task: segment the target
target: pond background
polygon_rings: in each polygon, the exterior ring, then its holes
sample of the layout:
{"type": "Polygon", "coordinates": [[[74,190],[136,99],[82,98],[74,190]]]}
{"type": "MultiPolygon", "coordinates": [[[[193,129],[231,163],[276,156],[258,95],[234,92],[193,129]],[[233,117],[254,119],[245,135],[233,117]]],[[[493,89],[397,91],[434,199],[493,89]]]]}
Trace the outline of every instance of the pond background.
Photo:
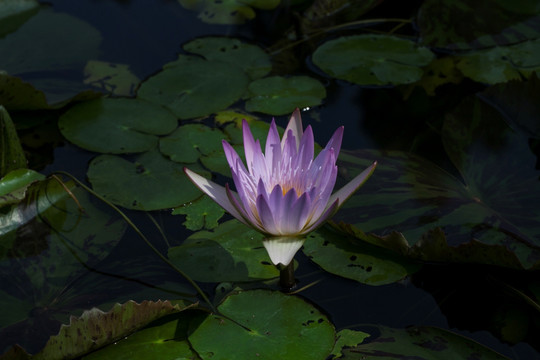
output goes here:
{"type": "MultiPolygon", "coordinates": [[[[486,265],[483,261],[445,261],[412,259],[414,275],[375,286],[333,275],[317,266],[302,252],[297,255],[299,287],[322,280],[299,294],[325,313],[338,330],[346,328],[376,333],[364,324],[375,324],[399,329],[412,325],[441,327],[473,339],[510,358],[529,359],[538,357],[538,310],[533,307],[520,313],[520,307],[530,306],[527,300],[538,303],[537,265],[518,270],[497,265],[497,257],[486,265]],[[526,300],[512,293],[512,288],[526,293],[526,300]],[[502,284],[511,284],[504,292],[502,284]]],[[[336,127],[344,125],[346,129],[343,146],[346,150],[369,149],[383,150],[383,154],[393,150],[412,152],[435,163],[453,175],[460,176],[445,150],[440,134],[442,119],[469,95],[473,95],[495,85],[465,77],[455,83],[444,83],[430,96],[419,85],[360,85],[333,78],[317,67],[310,56],[323,42],[345,35],[364,33],[389,33],[396,24],[382,24],[366,30],[360,26],[352,26],[342,31],[333,31],[293,47],[294,60],[273,56],[272,75],[306,75],[318,80],[326,89],[320,105],[300,104],[305,126],[312,125],[317,143],[324,145],[336,127]]],[[[88,59],[128,65],[130,72],[142,81],[159,73],[164,64],[175,61],[184,43],[208,36],[225,36],[257,45],[271,53],[300,13],[309,6],[309,2],[279,5],[275,10],[257,10],[255,18],[242,25],[219,25],[206,23],[175,1],[59,1],[43,2],[40,10],[68,14],[91,25],[100,35],[99,47],[88,59]]],[[[121,239],[103,242],[89,273],[79,269],[78,277],[61,286],[63,300],[46,307],[37,294],[47,293],[46,287],[35,289],[35,283],[26,284],[16,291],[9,282],[3,282],[3,305],[9,307],[24,294],[34,293],[35,301],[19,312],[27,316],[17,319],[6,317],[2,325],[2,352],[17,343],[32,354],[39,351],[50,336],[58,333],[59,324],[69,322],[68,315],[80,315],[83,310],[96,306],[107,312],[114,302],[124,303],[129,300],[178,299],[169,292],[145,286],[153,285],[184,293],[183,298],[192,301],[196,292],[173,271],[148,251],[148,246],[128,227],[121,239]]],[[[64,170],[89,185],[87,173],[89,164],[98,154],[71,144],[58,132],[57,121],[75,104],[67,102],[55,110],[5,106],[16,126],[31,168],[47,175],[64,170]]],[[[9,68],[13,61],[4,65],[8,74],[18,77],[44,91],[51,104],[66,100],[87,89],[103,90],[83,84],[85,61],[51,69],[28,66],[29,71],[12,73],[9,68]],[[61,86],[51,85],[50,79],[56,79],[61,86]]],[[[424,2],[418,1],[403,5],[397,1],[372,1],[374,9],[359,15],[360,19],[383,18],[411,18],[424,2]]],[[[170,215],[170,210],[150,211],[172,246],[178,246],[192,233],[183,226],[184,215],[170,215]]],[[[262,282],[228,281],[218,279],[212,282],[199,281],[199,285],[213,298],[221,298],[236,286],[247,289],[265,287],[262,282]]],[[[168,247],[154,224],[142,211],[129,211],[132,220],[160,251],[166,255],[168,247]]],[[[246,113],[241,100],[228,107],[269,123],[273,115],[255,111],[246,113]]],[[[524,82],[530,76],[529,99],[538,99],[537,77],[521,73],[524,82]]],[[[353,205],[352,210],[343,208],[336,218],[353,224],[356,213],[353,205]]],[[[114,220],[105,223],[120,224],[121,220],[106,205],[90,201],[114,220]]],[[[400,31],[404,38],[416,38],[418,27],[407,23],[400,31]]],[[[394,212],[391,199],[373,209],[375,214],[394,212]]],[[[533,155],[538,157],[537,134],[534,130],[527,143],[533,155]]],[[[21,279],[21,274],[10,273],[11,265],[2,266],[2,278],[21,279]]],[[[229,174],[212,169],[217,175],[216,180],[223,185],[229,174]]],[[[289,116],[275,113],[278,125],[285,126],[289,116]]],[[[537,178],[530,188],[531,198],[539,196],[537,178]]],[[[347,157],[345,168],[355,171],[354,161],[347,157]]],[[[357,196],[359,200],[369,191],[369,181],[357,196]]],[[[442,58],[455,49],[442,49],[436,55],[442,58]]],[[[331,229],[326,227],[322,233],[334,240],[331,229]]],[[[181,120],[179,124],[197,122],[198,118],[181,120]]],[[[202,122],[212,126],[212,114],[202,122]]],[[[538,250],[537,234],[531,248],[538,250]]],[[[531,18],[538,23],[538,14],[532,11],[531,18]]],[[[336,16],[333,25],[345,22],[336,16]]],[[[222,92],[228,92],[227,84],[222,84],[222,92]]],[[[390,230],[405,231],[397,225],[390,230]]],[[[229,221],[230,217],[226,215],[219,222],[229,221]]],[[[382,258],[395,256],[383,252],[382,258]]],[[[528,72],[536,69],[528,64],[528,72]]],[[[368,246],[366,251],[378,252],[368,246]]]]}

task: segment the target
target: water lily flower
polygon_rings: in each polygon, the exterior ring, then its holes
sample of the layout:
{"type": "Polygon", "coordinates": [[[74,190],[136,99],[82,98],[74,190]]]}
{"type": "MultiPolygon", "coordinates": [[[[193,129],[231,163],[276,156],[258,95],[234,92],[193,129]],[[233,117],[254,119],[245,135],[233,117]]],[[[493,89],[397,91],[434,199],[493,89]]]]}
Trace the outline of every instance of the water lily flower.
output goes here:
{"type": "Polygon", "coordinates": [[[339,127],[324,148],[314,160],[314,139],[311,125],[303,131],[300,112],[297,108],[290,118],[282,140],[280,139],[275,121],[272,120],[266,142],[264,155],[259,141],[254,139],[247,121],[243,119],[243,137],[246,163],[246,167],[239,156],[230,144],[223,139],[223,146],[237,192],[233,192],[227,184],[223,187],[185,168],[185,172],[192,182],[238,220],[268,236],[263,242],[273,263],[288,265],[305,240],[304,235],[318,228],[338,210],[343,204],[369,177],[376,166],[375,162],[338,191],[332,194],[337,175],[336,161],[340,150],[344,128],[339,127]]]}

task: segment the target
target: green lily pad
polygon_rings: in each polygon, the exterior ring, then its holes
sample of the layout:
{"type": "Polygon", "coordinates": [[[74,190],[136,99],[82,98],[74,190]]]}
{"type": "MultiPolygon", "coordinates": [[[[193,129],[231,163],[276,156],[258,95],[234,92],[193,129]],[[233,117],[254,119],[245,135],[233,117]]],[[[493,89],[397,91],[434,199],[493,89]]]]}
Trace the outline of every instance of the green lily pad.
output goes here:
{"type": "Polygon", "coordinates": [[[200,231],[187,238],[182,245],[169,248],[168,255],[170,260],[195,281],[213,282],[234,281],[249,281],[279,277],[279,271],[272,263],[262,243],[264,236],[256,231],[249,228],[235,220],[231,220],[218,226],[214,231],[200,231]]]}
{"type": "Polygon", "coordinates": [[[44,359],[51,360],[58,359],[75,358],[127,336],[135,330],[144,326],[154,320],[169,314],[181,312],[187,307],[182,304],[172,304],[168,301],[145,301],[139,304],[132,301],[121,304],[117,304],[108,312],[104,312],[96,308],[86,311],[78,318],[72,317],[69,325],[62,327],[57,335],[51,337],[42,351],[35,355],[33,359],[44,359]]]}
{"type": "Polygon", "coordinates": [[[273,76],[253,81],[249,85],[249,98],[246,104],[246,111],[256,111],[273,115],[283,115],[292,113],[296,108],[314,106],[320,105],[322,101],[326,96],[326,91],[323,85],[315,79],[305,76],[295,76],[287,78],[277,76],[273,76]]]}
{"type": "Polygon", "coordinates": [[[135,94],[135,89],[140,82],[139,78],[132,73],[128,64],[118,64],[94,60],[89,60],[84,69],[84,74],[85,76],[84,83],[88,84],[105,92],[119,96],[131,96],[135,94]]]}
{"type": "Polygon", "coordinates": [[[499,111],[509,126],[515,131],[522,133],[527,136],[540,139],[540,123],[538,120],[538,114],[540,114],[540,104],[537,100],[540,95],[540,80],[536,74],[533,74],[529,80],[516,80],[491,86],[486,89],[478,95],[481,99],[499,111]]]}
{"type": "Polygon", "coordinates": [[[356,331],[348,329],[343,329],[336,334],[336,341],[333,352],[332,350],[333,360],[339,358],[343,355],[341,351],[342,351],[344,347],[351,347],[356,346],[362,343],[365,339],[370,337],[370,335],[364,332],[360,331],[356,331]]]}
{"type": "Polygon", "coordinates": [[[39,173],[29,169],[18,169],[10,172],[0,179],[0,207],[18,202],[26,197],[26,190],[33,182],[45,179],[45,176],[39,173]]]}
{"type": "Polygon", "coordinates": [[[63,135],[71,142],[85,149],[97,152],[120,154],[121,153],[132,153],[148,151],[156,147],[158,140],[157,135],[166,135],[175,129],[177,125],[177,119],[171,112],[155,104],[137,99],[117,99],[107,98],[85,102],[75,105],[59,118],[58,126],[63,135]]]}
{"type": "Polygon", "coordinates": [[[352,224],[363,231],[381,235],[379,245],[399,250],[404,254],[427,261],[460,262],[489,264],[514,268],[534,269],[540,267],[540,210],[537,205],[540,201],[539,171],[535,168],[536,158],[529,148],[528,138],[511,131],[497,111],[477,100],[470,100],[459,107],[446,118],[442,133],[446,151],[462,177],[463,181],[422,158],[401,152],[389,152],[381,153],[369,151],[340,152],[341,166],[352,176],[366,167],[374,159],[379,159],[379,164],[372,178],[352,197],[344,205],[334,218],[352,224]],[[408,243],[405,247],[390,245],[401,241],[399,236],[392,235],[393,230],[403,234],[408,243]]]}
{"type": "Polygon", "coordinates": [[[279,5],[280,0],[224,0],[220,1],[206,0],[178,0],[183,7],[190,10],[199,11],[198,18],[206,23],[213,24],[242,24],[247,20],[254,19],[256,14],[253,8],[268,10],[273,9],[279,5]]]}
{"type": "Polygon", "coordinates": [[[248,74],[251,79],[261,78],[269,73],[272,69],[272,65],[269,56],[258,46],[246,43],[234,38],[218,37],[205,37],[193,40],[183,45],[183,49],[188,52],[204,56],[207,60],[216,61],[220,61],[232,64],[240,67],[248,74]]]}
{"type": "Polygon", "coordinates": [[[312,57],[314,64],[330,76],[339,79],[362,85],[370,85],[407,84],[419,80],[423,74],[422,67],[427,65],[434,59],[434,54],[426,48],[419,46],[414,42],[393,36],[383,35],[357,35],[344,37],[328,41],[316,49],[312,57]]]}
{"type": "Polygon", "coordinates": [[[39,8],[39,2],[36,0],[5,0],[0,3],[0,37],[2,37],[9,33],[14,31],[30,18],[38,12],[39,8]]]}
{"type": "Polygon", "coordinates": [[[461,56],[456,66],[464,75],[476,81],[489,84],[494,84],[504,82],[511,80],[519,80],[523,77],[527,78],[534,72],[540,72],[540,38],[515,45],[503,47],[496,47],[485,50],[480,50],[461,56]]]}
{"type": "Polygon", "coordinates": [[[86,22],[66,14],[56,13],[49,8],[42,8],[38,13],[23,24],[17,31],[7,35],[0,41],[0,51],[3,55],[0,59],[0,69],[6,71],[9,75],[20,77],[45,93],[48,103],[53,104],[68,99],[87,88],[78,81],[59,78],[59,72],[82,71],[88,59],[98,57],[98,52],[101,39],[100,33],[86,22]]]}
{"type": "Polygon", "coordinates": [[[382,326],[375,326],[372,332],[380,332],[376,338],[368,338],[369,342],[343,350],[343,360],[383,359],[387,360],[404,359],[436,359],[440,360],[471,359],[507,360],[507,358],[486,347],[470,339],[440,328],[424,326],[416,326],[405,329],[394,329],[382,326]]]}
{"type": "Polygon", "coordinates": [[[160,139],[159,143],[160,151],[174,161],[185,163],[193,163],[197,161],[201,155],[209,155],[222,149],[222,140],[225,136],[222,132],[215,128],[211,128],[202,124],[188,124],[179,127],[176,131],[169,135],[160,139]]]}
{"type": "Polygon", "coordinates": [[[429,0],[423,2],[418,13],[418,25],[422,42],[430,46],[458,50],[475,48],[475,49],[520,43],[528,39],[535,39],[539,37],[540,33],[536,25],[540,20],[540,9],[536,0],[523,0],[518,3],[512,0],[496,0],[487,2],[472,0],[429,0]]]}
{"type": "MultiPolygon", "coordinates": [[[[156,150],[141,154],[131,161],[118,156],[110,155],[100,155],[91,161],[87,174],[88,178],[94,189],[97,192],[113,203],[133,210],[150,210],[167,209],[182,205],[199,197],[200,192],[185,175],[183,171],[184,166],[166,159],[156,150]]],[[[200,169],[194,168],[193,170],[201,173],[200,169]]]]}
{"type": "Polygon", "coordinates": [[[228,296],[218,307],[219,313],[223,315],[209,315],[189,337],[189,341],[202,359],[225,359],[229,360],[252,359],[279,359],[283,360],[324,359],[330,354],[334,345],[335,335],[333,326],[321,312],[300,298],[280,293],[260,290],[242,292],[228,296]]]}
{"type": "Polygon", "coordinates": [[[218,220],[225,214],[225,210],[207,196],[202,196],[202,197],[194,201],[176,208],[173,210],[172,214],[176,215],[180,214],[187,215],[186,220],[183,224],[188,230],[197,231],[203,229],[211,230],[218,226],[218,220]]]}
{"type": "Polygon", "coordinates": [[[178,60],[165,65],[162,71],[143,82],[138,91],[138,97],[169,108],[174,113],[181,119],[187,119],[205,116],[224,109],[241,99],[247,88],[249,78],[238,66],[219,61],[207,61],[194,56],[181,55],[178,60]]]}
{"type": "MultiPolygon", "coordinates": [[[[186,316],[188,312],[183,312],[177,316],[173,316],[173,319],[165,322],[159,320],[152,323],[143,329],[102,349],[89,354],[83,357],[83,360],[115,359],[118,360],[144,360],[154,358],[162,360],[194,360],[199,359],[192,349],[187,341],[187,334],[189,323],[192,317],[186,316]]],[[[169,319],[169,317],[162,319],[164,320],[169,319]]]]}
{"type": "Polygon", "coordinates": [[[0,105],[0,178],[1,178],[8,173],[13,170],[22,168],[26,168],[26,158],[14,125],[12,120],[5,108],[0,105]]]}
{"type": "Polygon", "coordinates": [[[366,284],[373,285],[383,285],[400,281],[408,275],[418,270],[419,266],[411,263],[403,258],[399,258],[388,251],[383,250],[375,246],[356,241],[340,234],[324,229],[320,229],[308,236],[302,251],[312,260],[328,272],[366,284]]]}

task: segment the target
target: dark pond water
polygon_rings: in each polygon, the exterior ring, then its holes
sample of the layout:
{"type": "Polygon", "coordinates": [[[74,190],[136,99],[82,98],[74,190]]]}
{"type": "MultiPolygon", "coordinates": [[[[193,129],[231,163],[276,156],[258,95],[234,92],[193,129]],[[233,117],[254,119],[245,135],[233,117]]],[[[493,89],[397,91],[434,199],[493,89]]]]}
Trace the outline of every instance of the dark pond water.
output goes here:
{"type": "MultiPolygon", "coordinates": [[[[300,251],[296,256],[298,288],[320,281],[298,294],[325,313],[338,330],[346,328],[369,331],[366,323],[402,329],[412,325],[440,327],[470,338],[512,359],[539,359],[539,325],[538,300],[518,289],[529,289],[538,296],[538,271],[513,269],[492,262],[472,261],[467,264],[463,257],[442,261],[436,258],[421,262],[423,266],[417,273],[392,283],[375,286],[337,276],[323,270],[300,251]]],[[[445,112],[451,112],[467,96],[483,91],[488,85],[465,78],[458,83],[442,85],[433,96],[427,95],[423,89],[391,86],[362,86],[329,77],[314,65],[310,55],[326,37],[320,37],[294,48],[293,54],[298,65],[290,69],[275,67],[274,72],[280,75],[310,75],[325,85],[326,95],[320,106],[307,106],[303,114],[304,126],[312,125],[317,143],[325,144],[336,127],[344,125],[346,129],[342,144],[345,150],[376,149],[387,155],[391,151],[411,152],[436,164],[458,178],[461,172],[452,165],[452,155],[448,156],[440,136],[445,112]]],[[[100,33],[99,51],[93,59],[125,65],[142,81],[159,72],[164,64],[176,60],[183,44],[200,37],[213,36],[233,37],[274,51],[289,27],[309,4],[281,5],[276,11],[259,11],[256,18],[242,25],[216,25],[202,22],[193,11],[188,11],[173,0],[85,1],[54,0],[41,3],[58,13],[66,13],[86,22],[100,33]]],[[[48,316],[48,308],[37,300],[28,318],[17,323],[3,325],[0,353],[17,343],[31,353],[39,351],[49,336],[58,333],[59,323],[65,323],[70,315],[80,315],[82,310],[97,306],[106,311],[115,301],[171,299],[183,292],[195,293],[186,282],[159,260],[133,230],[128,229],[111,253],[70,283],[61,292],[53,314],[48,316]]],[[[62,109],[45,111],[10,111],[27,152],[30,166],[46,175],[59,171],[66,171],[89,185],[87,174],[89,163],[99,154],[81,148],[62,138],[56,127],[57,118],[67,110],[62,109]],[[44,146],[31,148],[32,138],[44,146]],[[38,126],[22,125],[33,122],[42,123],[38,126]]],[[[148,212],[162,229],[171,245],[180,245],[192,232],[183,227],[184,215],[170,215],[169,209],[148,212]]],[[[363,18],[410,18],[422,3],[418,1],[405,5],[398,1],[386,1],[363,18]]],[[[128,215],[160,252],[167,253],[167,244],[146,212],[128,211],[128,215]]],[[[44,293],[47,286],[37,291],[30,285],[17,286],[3,281],[3,291],[14,297],[44,293]]],[[[356,204],[343,208],[337,220],[362,218],[356,204]]],[[[81,81],[81,73],[60,71],[54,75],[59,80],[81,81]]],[[[198,282],[211,299],[216,295],[217,282],[198,282]]],[[[17,75],[31,83],[42,76],[38,70],[17,75]]],[[[328,32],[328,39],[359,32],[357,27],[347,32],[328,32]]],[[[417,26],[406,25],[405,35],[415,37],[417,26]]],[[[374,219],[365,231],[379,230],[379,221],[374,219]]],[[[288,116],[275,116],[279,125],[285,128],[288,116]]],[[[421,214],[409,209],[416,222],[422,224],[421,214]]],[[[263,121],[269,123],[273,115],[257,113],[263,121]]],[[[95,200],[89,201],[110,214],[115,214],[95,200]]],[[[529,148],[539,152],[532,136],[528,143],[529,148]]],[[[1,277],[17,279],[20,274],[3,273],[1,277]]],[[[392,26],[375,27],[378,32],[389,32],[392,26]]],[[[386,228],[401,231],[400,221],[386,228]]],[[[527,236],[537,230],[536,223],[529,226],[527,236]]],[[[219,175],[215,180],[223,184],[227,177],[219,175]]],[[[384,208],[374,207],[374,213],[380,215],[384,208]]],[[[538,184],[533,184],[533,196],[537,196],[538,184]]],[[[387,211],[396,212],[389,201],[387,211]]],[[[243,109],[241,100],[233,106],[243,109]]],[[[222,84],[222,91],[227,92],[227,84],[222,84]]],[[[228,214],[221,221],[232,219],[228,214]]],[[[472,213],[470,222],[477,221],[472,213]]],[[[6,298],[4,306],[13,300],[6,298]]]]}

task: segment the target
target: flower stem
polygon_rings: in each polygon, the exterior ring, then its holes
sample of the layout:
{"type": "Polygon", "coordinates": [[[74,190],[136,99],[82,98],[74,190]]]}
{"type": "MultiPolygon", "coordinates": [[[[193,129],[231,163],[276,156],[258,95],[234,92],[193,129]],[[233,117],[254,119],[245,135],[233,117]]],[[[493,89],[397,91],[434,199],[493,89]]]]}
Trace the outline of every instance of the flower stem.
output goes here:
{"type": "Polygon", "coordinates": [[[286,265],[279,264],[278,268],[280,271],[280,284],[282,288],[285,292],[288,292],[292,290],[296,285],[296,281],[294,277],[294,260],[292,260],[289,264],[285,266],[286,265]]]}

